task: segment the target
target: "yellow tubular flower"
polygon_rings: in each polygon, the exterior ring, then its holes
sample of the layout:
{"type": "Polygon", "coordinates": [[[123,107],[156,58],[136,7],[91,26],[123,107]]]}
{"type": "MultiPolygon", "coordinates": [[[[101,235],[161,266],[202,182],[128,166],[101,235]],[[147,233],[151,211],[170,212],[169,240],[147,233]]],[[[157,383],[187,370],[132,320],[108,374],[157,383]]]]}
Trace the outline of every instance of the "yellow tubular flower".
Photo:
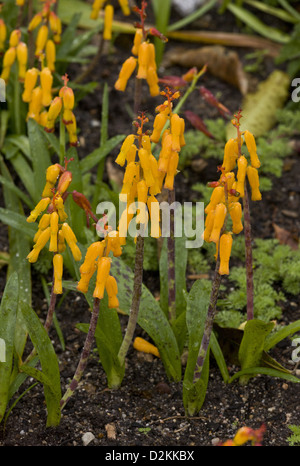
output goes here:
{"type": "Polygon", "coordinates": [[[43,52],[45,48],[46,43],[48,38],[48,28],[46,25],[42,25],[39,30],[37,35],[36,42],[36,46],[35,55],[38,59],[43,52]]]}
{"type": "Polygon", "coordinates": [[[248,179],[251,189],[251,199],[254,201],[258,201],[262,199],[262,197],[261,193],[259,189],[260,184],[259,183],[259,177],[257,169],[251,166],[248,166],[247,171],[247,175],[248,179]]]}
{"type": "Polygon", "coordinates": [[[53,252],[57,252],[58,246],[58,241],[57,243],[58,237],[58,223],[59,217],[57,212],[53,212],[51,213],[50,222],[51,235],[50,240],[49,251],[53,252]]]}
{"type": "Polygon", "coordinates": [[[43,92],[42,99],[42,105],[46,107],[47,107],[51,104],[52,98],[52,91],[53,77],[51,72],[49,68],[45,67],[41,71],[40,75],[40,79],[42,91],[43,92]]]}
{"type": "Polygon", "coordinates": [[[177,151],[172,151],[170,157],[167,170],[167,174],[165,180],[164,186],[166,189],[173,190],[174,188],[174,178],[177,172],[177,168],[179,160],[179,156],[177,151]]]}
{"type": "Polygon", "coordinates": [[[124,15],[126,16],[130,15],[130,9],[129,5],[128,0],[119,0],[119,3],[121,8],[124,15]]]}
{"type": "Polygon", "coordinates": [[[118,286],[116,280],[113,276],[109,275],[107,278],[105,287],[107,292],[109,301],[108,306],[110,308],[115,308],[119,306],[119,302],[117,298],[118,288],[118,286]]]}
{"type": "Polygon", "coordinates": [[[112,5],[108,4],[109,5],[106,5],[104,12],[104,22],[103,39],[106,40],[111,40],[112,34],[112,25],[114,13],[114,9],[112,5]]]}
{"type": "Polygon", "coordinates": [[[75,260],[78,261],[81,259],[81,252],[77,245],[77,240],[75,235],[70,226],[65,222],[62,226],[62,232],[64,237],[70,248],[72,253],[75,260]]]}
{"type": "Polygon", "coordinates": [[[180,151],[180,136],[182,127],[181,124],[181,119],[179,115],[174,113],[171,118],[171,124],[172,144],[172,150],[175,151],[180,151]]]}
{"type": "Polygon", "coordinates": [[[233,242],[231,233],[223,233],[220,239],[220,246],[219,244],[220,252],[220,261],[219,274],[222,275],[228,275],[229,273],[229,263],[231,252],[232,246],[232,242],[233,242]]]}
{"type": "Polygon", "coordinates": [[[7,29],[5,24],[3,20],[4,19],[0,19],[0,50],[1,52],[4,48],[4,46],[7,34],[7,29]]]}
{"type": "Polygon", "coordinates": [[[31,212],[28,218],[26,219],[28,223],[32,223],[36,221],[37,218],[40,214],[42,212],[47,208],[50,202],[50,198],[48,196],[47,198],[41,199],[34,209],[31,212]]]}
{"type": "Polygon", "coordinates": [[[13,30],[10,35],[9,44],[10,47],[17,47],[19,43],[21,35],[21,34],[20,30],[15,29],[17,30],[13,30]]]}
{"type": "Polygon", "coordinates": [[[72,180],[72,173],[69,171],[65,171],[61,176],[59,180],[57,190],[60,195],[66,192],[72,180]]]}
{"type": "Polygon", "coordinates": [[[240,202],[234,202],[230,204],[229,209],[229,213],[233,223],[232,230],[233,233],[236,234],[240,233],[243,229],[242,218],[242,207],[240,202]]]}
{"type": "Polygon", "coordinates": [[[81,275],[80,279],[77,285],[77,290],[83,292],[83,293],[87,293],[89,285],[89,283],[97,267],[96,263],[95,262],[94,267],[89,273],[85,273],[81,275]]]}
{"type": "Polygon", "coordinates": [[[186,144],[184,135],[185,127],[185,121],[182,117],[180,120],[181,124],[180,141],[180,147],[184,147],[186,144]]]}
{"type": "MultiPolygon", "coordinates": [[[[48,113],[49,129],[52,128],[54,128],[54,125],[55,121],[61,112],[62,108],[62,100],[60,97],[56,96],[51,103],[49,108],[48,113]]],[[[48,129],[48,124],[47,127],[48,129]]]]}
{"type": "Polygon", "coordinates": [[[138,201],[140,203],[146,204],[147,203],[148,193],[148,187],[144,179],[143,179],[137,183],[137,187],[138,201]]]}
{"type": "Polygon", "coordinates": [[[63,256],[60,254],[55,254],[53,258],[54,278],[54,285],[53,292],[56,294],[62,294],[62,285],[63,265],[63,256]]]}
{"type": "Polygon", "coordinates": [[[222,186],[218,186],[214,188],[211,196],[209,204],[206,206],[205,211],[205,212],[207,215],[210,210],[215,210],[216,205],[220,203],[221,202],[225,202],[225,198],[224,187],[222,186]]]}
{"type": "Polygon", "coordinates": [[[111,259],[107,257],[103,257],[98,261],[97,272],[96,284],[95,289],[93,295],[94,298],[102,299],[104,295],[104,292],[107,279],[109,275],[111,263],[111,259]]]}
{"type": "Polygon", "coordinates": [[[90,17],[92,19],[97,19],[99,15],[100,10],[105,2],[107,0],[94,0],[92,7],[92,11],[90,17]]]}
{"type": "Polygon", "coordinates": [[[227,209],[224,203],[218,203],[215,209],[215,213],[213,226],[209,241],[217,243],[219,240],[220,234],[222,227],[223,227],[227,212],[227,209]]]}
{"type": "Polygon", "coordinates": [[[56,52],[56,48],[55,44],[53,40],[47,40],[46,45],[46,49],[45,51],[47,66],[50,70],[52,72],[56,71],[55,70],[56,52]]]}
{"type": "Polygon", "coordinates": [[[126,159],[127,152],[130,150],[132,145],[133,145],[135,138],[136,137],[132,134],[126,137],[122,145],[119,153],[115,161],[115,162],[121,166],[124,166],[126,159]]]}
{"type": "Polygon", "coordinates": [[[155,143],[158,143],[161,135],[161,133],[168,119],[168,118],[167,114],[161,112],[156,115],[153,126],[153,131],[151,137],[151,141],[155,143]]]}
{"type": "Polygon", "coordinates": [[[59,220],[64,223],[68,216],[65,211],[64,208],[64,202],[62,197],[58,195],[55,196],[55,200],[54,202],[59,216],[59,220]]]}
{"type": "Polygon", "coordinates": [[[32,68],[27,70],[25,75],[24,82],[24,90],[22,96],[22,100],[25,102],[30,102],[32,96],[32,92],[36,84],[39,73],[39,70],[36,68],[32,68]]]}
{"type": "Polygon", "coordinates": [[[40,220],[38,226],[38,230],[35,235],[33,240],[35,244],[43,230],[45,230],[50,224],[50,214],[44,214],[40,220]]]}
{"type": "Polygon", "coordinates": [[[114,86],[116,90],[123,91],[125,91],[127,84],[128,81],[136,67],[137,61],[137,59],[131,56],[126,60],[125,61],[122,66],[117,80],[114,86]]]}
{"type": "Polygon", "coordinates": [[[114,257],[120,257],[122,254],[122,246],[118,231],[111,231],[108,235],[108,241],[109,247],[108,247],[113,253],[114,257]]]}
{"type": "Polygon", "coordinates": [[[248,165],[247,160],[244,156],[240,156],[237,162],[238,166],[237,177],[237,181],[236,190],[240,193],[240,197],[244,197],[244,191],[245,181],[247,166],[248,165]]]}
{"type": "Polygon", "coordinates": [[[143,32],[141,28],[138,28],[135,33],[133,44],[133,46],[131,50],[132,54],[137,56],[138,54],[139,46],[141,45],[143,38],[143,32]]]}
{"type": "Polygon", "coordinates": [[[238,143],[236,139],[231,138],[226,142],[224,150],[224,155],[222,167],[223,165],[225,172],[226,173],[230,171],[235,167],[238,154],[238,143]]]}
{"type": "Polygon", "coordinates": [[[244,133],[244,137],[246,144],[248,150],[250,155],[251,164],[254,168],[258,168],[260,167],[260,163],[259,159],[257,155],[257,149],[255,139],[253,135],[253,134],[246,130],[244,133]]]}
{"type": "Polygon", "coordinates": [[[6,82],[4,83],[7,83],[9,79],[11,68],[10,66],[6,66],[8,67],[3,67],[0,78],[6,82]]]}
{"type": "Polygon", "coordinates": [[[92,243],[88,248],[85,257],[84,261],[80,267],[80,274],[82,275],[87,273],[88,274],[95,270],[95,266],[97,259],[100,259],[103,255],[105,246],[105,242],[103,241],[99,241],[92,243]]]}
{"type": "Polygon", "coordinates": [[[141,148],[138,152],[139,159],[143,170],[145,182],[148,187],[153,186],[155,182],[151,169],[151,166],[149,158],[149,152],[145,149],[141,148]]]}
{"type": "Polygon", "coordinates": [[[60,165],[58,164],[54,164],[50,166],[49,166],[46,171],[46,181],[50,182],[54,186],[60,173],[61,169],[60,165]]]}
{"type": "Polygon", "coordinates": [[[150,194],[155,195],[161,192],[161,187],[160,180],[161,172],[159,172],[158,167],[158,163],[156,159],[153,154],[150,154],[149,157],[150,167],[152,175],[154,179],[154,183],[150,188],[150,194]]]}
{"type": "Polygon", "coordinates": [[[210,237],[213,227],[215,214],[215,210],[210,210],[207,215],[205,222],[205,227],[203,235],[203,238],[206,242],[210,242],[210,237]]]}
{"type": "Polygon", "coordinates": [[[12,66],[15,61],[16,57],[16,48],[14,47],[10,47],[5,53],[3,59],[3,68],[10,67],[12,66]]]}
{"type": "Polygon", "coordinates": [[[147,78],[146,76],[148,86],[149,86],[150,95],[153,97],[157,96],[160,93],[160,89],[158,83],[158,78],[157,74],[156,69],[152,67],[148,67],[147,72],[147,78]]]}
{"type": "Polygon", "coordinates": [[[39,254],[42,249],[46,244],[50,238],[51,233],[50,228],[51,227],[49,227],[42,231],[37,240],[32,250],[27,256],[28,262],[33,263],[37,261],[39,254]]]}
{"type": "Polygon", "coordinates": [[[149,62],[149,43],[145,41],[140,44],[138,51],[138,69],[137,78],[140,79],[147,79],[147,70],[149,62]]]}
{"type": "Polygon", "coordinates": [[[169,132],[163,139],[162,143],[162,147],[159,155],[158,166],[158,170],[161,172],[166,173],[168,169],[169,161],[171,156],[172,150],[172,136],[169,132]]]}
{"type": "Polygon", "coordinates": [[[29,104],[29,108],[27,116],[27,118],[31,118],[39,122],[39,116],[42,106],[42,90],[40,86],[37,87],[32,90],[32,96],[31,100],[29,104]]]}
{"type": "Polygon", "coordinates": [[[58,232],[58,251],[59,253],[63,253],[65,251],[66,247],[65,240],[63,234],[63,233],[60,229],[58,232]]]}
{"type": "Polygon", "coordinates": [[[27,46],[24,42],[20,42],[17,47],[16,49],[17,53],[17,58],[19,66],[18,75],[19,81],[23,82],[25,79],[26,69],[27,65],[28,53],[27,46]]]}
{"type": "Polygon", "coordinates": [[[159,203],[155,196],[151,195],[149,197],[147,201],[147,206],[149,211],[151,222],[151,237],[155,238],[159,238],[161,235],[160,222],[160,218],[159,203]]]}
{"type": "Polygon", "coordinates": [[[29,32],[34,30],[42,21],[42,15],[43,14],[39,13],[34,16],[33,17],[29,24],[28,29],[29,32]]]}

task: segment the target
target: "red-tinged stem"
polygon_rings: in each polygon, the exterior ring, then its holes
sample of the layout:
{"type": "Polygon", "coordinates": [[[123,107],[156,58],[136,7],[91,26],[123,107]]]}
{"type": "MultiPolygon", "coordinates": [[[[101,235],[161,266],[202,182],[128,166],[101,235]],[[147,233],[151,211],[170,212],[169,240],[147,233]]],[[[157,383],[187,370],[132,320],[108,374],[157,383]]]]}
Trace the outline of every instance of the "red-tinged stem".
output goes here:
{"type": "Polygon", "coordinates": [[[250,212],[249,199],[247,187],[245,182],[244,196],[243,200],[244,218],[244,226],[245,248],[246,277],[247,285],[247,320],[250,320],[254,318],[254,296],[253,273],[252,246],[251,223],[250,212]]]}
{"type": "Polygon", "coordinates": [[[63,409],[74,393],[77,388],[86,367],[94,338],[95,333],[99,314],[100,302],[99,298],[94,298],[94,304],[92,314],[89,327],[84,346],[78,365],[73,378],[66,392],[62,398],[60,404],[62,409],[63,409]]]}

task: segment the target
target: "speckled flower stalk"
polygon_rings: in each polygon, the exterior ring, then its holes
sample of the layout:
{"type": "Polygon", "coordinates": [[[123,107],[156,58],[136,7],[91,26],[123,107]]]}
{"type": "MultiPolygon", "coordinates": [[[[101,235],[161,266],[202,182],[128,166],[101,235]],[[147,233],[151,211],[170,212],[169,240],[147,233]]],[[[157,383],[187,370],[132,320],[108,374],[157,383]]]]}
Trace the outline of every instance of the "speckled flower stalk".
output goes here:
{"type": "Polygon", "coordinates": [[[94,300],[94,304],[90,322],[89,328],[81,356],[76,370],[73,378],[70,384],[61,400],[61,410],[63,409],[74,393],[77,388],[86,367],[91,349],[93,342],[99,315],[100,303],[100,299],[96,298],[94,300]]]}

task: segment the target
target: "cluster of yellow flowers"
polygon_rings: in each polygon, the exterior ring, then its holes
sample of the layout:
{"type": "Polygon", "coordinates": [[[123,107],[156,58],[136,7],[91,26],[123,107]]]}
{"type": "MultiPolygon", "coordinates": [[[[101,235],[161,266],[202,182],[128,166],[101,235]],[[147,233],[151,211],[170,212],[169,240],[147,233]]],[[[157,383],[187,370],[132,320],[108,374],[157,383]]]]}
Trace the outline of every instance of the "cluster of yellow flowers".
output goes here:
{"type": "Polygon", "coordinates": [[[112,251],[113,257],[119,257],[122,253],[121,243],[118,231],[108,229],[104,239],[93,243],[88,247],[84,261],[80,267],[80,279],[77,286],[78,291],[85,293],[88,291],[90,280],[96,271],[96,283],[93,294],[94,298],[102,299],[104,296],[104,291],[107,291],[109,308],[116,308],[120,305],[117,297],[118,289],[116,280],[110,273],[112,259],[108,256],[112,251]]]}
{"type": "Polygon", "coordinates": [[[131,51],[133,55],[126,59],[122,66],[114,88],[120,91],[125,91],[128,81],[137,67],[136,79],[145,79],[149,87],[150,96],[155,96],[159,95],[160,89],[158,83],[158,79],[154,44],[148,41],[142,28],[137,28],[134,38],[133,46],[131,51]]]}
{"type": "MultiPolygon", "coordinates": [[[[92,11],[90,17],[92,19],[98,19],[100,11],[104,8],[104,19],[103,38],[106,40],[111,40],[112,34],[112,25],[114,13],[114,7],[109,3],[107,3],[107,0],[94,0],[92,7],[92,11]]],[[[119,4],[121,8],[124,15],[128,16],[130,13],[130,9],[129,5],[128,0],[119,0],[119,4]]]]}
{"type": "Polygon", "coordinates": [[[225,144],[223,163],[220,169],[222,173],[219,180],[210,184],[214,188],[209,203],[205,209],[206,216],[204,235],[204,240],[208,242],[214,242],[217,248],[216,257],[219,249],[220,261],[219,273],[222,275],[229,274],[229,263],[233,241],[232,234],[238,234],[243,230],[242,217],[242,206],[239,199],[244,197],[245,191],[245,183],[247,177],[251,188],[251,199],[256,202],[262,198],[259,188],[259,179],[258,170],[260,163],[257,153],[255,139],[252,133],[245,131],[242,133],[250,156],[250,164],[245,156],[240,154],[239,143],[238,138],[232,138],[225,144]],[[226,220],[228,213],[232,221],[232,231],[223,231],[226,225],[226,220]],[[237,173],[235,178],[234,168],[237,166],[237,173]]]}
{"type": "Polygon", "coordinates": [[[132,204],[138,201],[137,218],[137,223],[146,225],[149,219],[147,207],[150,215],[151,223],[151,236],[160,237],[158,201],[155,196],[161,192],[163,187],[170,190],[174,190],[174,178],[177,173],[180,148],[185,145],[184,134],[184,119],[172,112],[172,100],[179,97],[179,92],[173,93],[168,90],[160,92],[168,99],[156,108],[157,114],[154,121],[152,134],[143,131],[143,125],[149,121],[143,114],[139,117],[141,124],[136,123],[137,128],[137,135],[131,134],[126,137],[115,162],[122,167],[126,165],[121,192],[121,196],[126,195],[127,206],[120,217],[119,228],[120,236],[125,243],[128,226],[134,215],[132,204]],[[158,161],[152,153],[152,142],[157,143],[162,137],[162,143],[158,161]],[[171,128],[162,130],[169,119],[171,128]]]}
{"type": "MultiPolygon", "coordinates": [[[[3,61],[3,68],[0,77],[7,83],[9,79],[11,68],[16,61],[18,62],[18,77],[20,81],[24,81],[27,65],[28,55],[28,51],[26,43],[21,41],[21,31],[17,29],[11,32],[9,40],[9,46],[4,54],[3,61]]],[[[4,22],[0,19],[0,50],[3,50],[6,38],[6,27],[4,22]]]]}
{"type": "Polygon", "coordinates": [[[43,213],[38,224],[38,230],[34,238],[34,245],[32,251],[28,254],[27,259],[32,263],[36,262],[41,251],[49,241],[49,251],[54,253],[53,259],[54,275],[54,294],[62,294],[62,282],[63,260],[62,254],[66,247],[67,243],[75,260],[80,262],[82,255],[78,246],[76,237],[72,229],[66,221],[67,217],[64,207],[64,201],[67,190],[72,180],[72,176],[71,172],[67,170],[67,161],[65,167],[55,164],[48,167],[46,174],[46,182],[42,196],[42,198],[27,218],[27,222],[31,223],[36,221],[39,216],[43,213]]]}
{"type": "Polygon", "coordinates": [[[49,61],[53,63],[55,55],[55,44],[59,44],[61,40],[62,26],[61,20],[51,8],[51,5],[57,2],[55,1],[45,1],[44,6],[40,12],[35,15],[30,22],[28,27],[28,31],[32,31],[39,28],[36,37],[36,44],[35,55],[38,59],[42,55],[46,55],[46,58],[49,57],[49,61]],[[50,34],[52,34],[52,39],[50,39],[50,34]]]}

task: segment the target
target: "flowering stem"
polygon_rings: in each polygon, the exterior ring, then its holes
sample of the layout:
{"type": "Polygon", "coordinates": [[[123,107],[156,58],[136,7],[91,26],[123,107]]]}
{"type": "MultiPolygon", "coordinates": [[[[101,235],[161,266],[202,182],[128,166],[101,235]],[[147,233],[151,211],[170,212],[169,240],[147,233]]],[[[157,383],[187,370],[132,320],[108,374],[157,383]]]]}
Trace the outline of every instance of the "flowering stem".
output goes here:
{"type": "MultiPolygon", "coordinates": [[[[174,227],[174,210],[172,209],[170,213],[170,234],[167,239],[168,259],[168,275],[169,293],[168,297],[169,317],[170,322],[176,320],[176,279],[175,256],[175,250],[174,227]]],[[[170,206],[175,202],[175,189],[168,191],[168,200],[170,206]]]]}
{"type": "Polygon", "coordinates": [[[122,366],[124,363],[127,352],[131,343],[136,326],[138,315],[142,291],[143,269],[144,245],[144,238],[141,234],[137,236],[136,246],[135,265],[134,276],[133,293],[132,304],[131,308],[128,322],[126,332],[119,351],[118,356],[119,361],[122,366]]]}
{"type": "Polygon", "coordinates": [[[96,329],[99,314],[100,302],[99,298],[94,298],[94,304],[92,314],[89,327],[84,346],[78,365],[73,378],[69,386],[61,400],[60,404],[62,410],[74,393],[80,381],[87,364],[93,341],[96,329]]]}
{"type": "Polygon", "coordinates": [[[253,298],[254,294],[253,279],[253,272],[252,249],[251,225],[250,212],[248,191],[245,183],[243,203],[244,215],[244,225],[245,247],[246,276],[247,286],[247,320],[250,320],[254,318],[254,309],[253,298]]]}
{"type": "Polygon", "coordinates": [[[208,348],[209,347],[211,332],[212,332],[213,324],[216,314],[216,307],[218,296],[221,280],[221,276],[219,273],[219,268],[220,262],[219,257],[217,259],[213,283],[207,315],[202,339],[194,372],[194,377],[193,382],[196,383],[200,379],[208,348]]]}
{"type": "Polygon", "coordinates": [[[141,103],[142,87],[142,80],[137,78],[135,78],[135,85],[134,104],[134,117],[136,118],[139,112],[141,103]]]}

